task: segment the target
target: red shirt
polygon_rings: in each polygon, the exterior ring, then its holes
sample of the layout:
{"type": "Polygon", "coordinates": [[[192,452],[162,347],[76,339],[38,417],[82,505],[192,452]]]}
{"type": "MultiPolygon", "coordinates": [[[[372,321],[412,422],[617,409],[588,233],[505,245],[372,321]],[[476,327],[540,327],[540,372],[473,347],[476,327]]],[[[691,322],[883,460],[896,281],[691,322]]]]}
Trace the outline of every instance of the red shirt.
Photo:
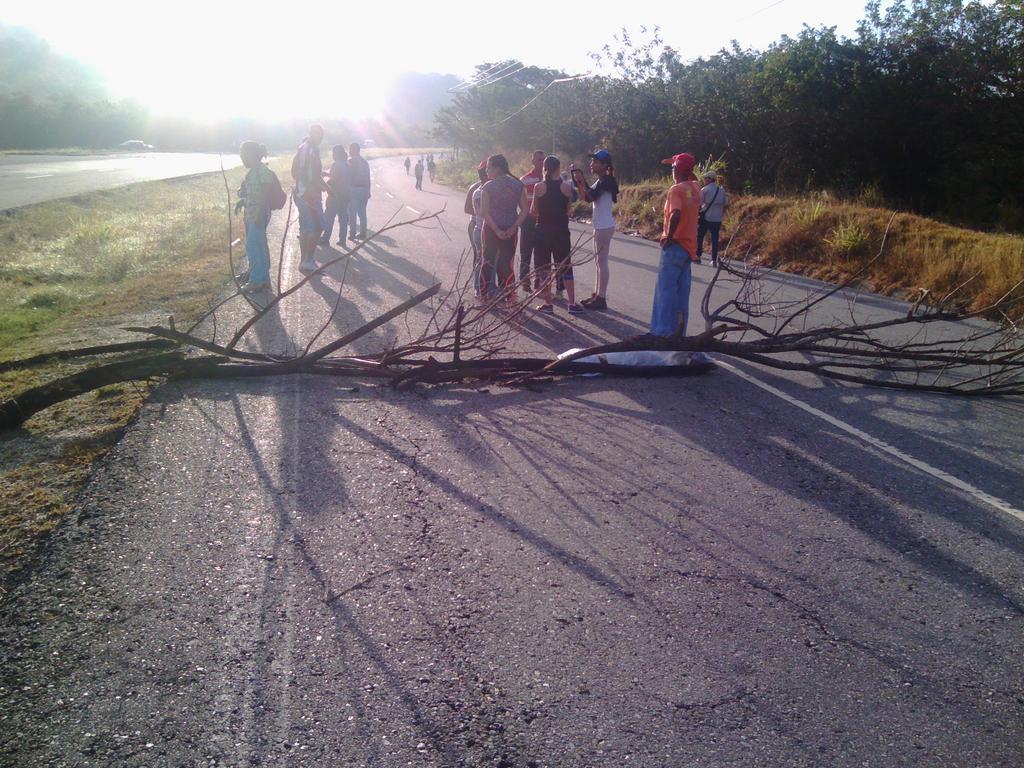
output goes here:
{"type": "MultiPolygon", "coordinates": [[[[526,189],[528,210],[532,213],[534,197],[534,187],[543,180],[541,176],[538,176],[532,169],[520,177],[520,181],[524,183],[526,189]]],[[[536,214],[532,214],[534,215],[536,219],[536,214]]]]}

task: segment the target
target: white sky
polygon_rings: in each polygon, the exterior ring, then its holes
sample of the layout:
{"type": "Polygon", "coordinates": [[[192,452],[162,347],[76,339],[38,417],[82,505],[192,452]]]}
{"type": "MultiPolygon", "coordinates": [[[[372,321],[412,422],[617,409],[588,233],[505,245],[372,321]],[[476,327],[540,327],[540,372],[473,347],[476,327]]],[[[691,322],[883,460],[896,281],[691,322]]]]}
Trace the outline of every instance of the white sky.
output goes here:
{"type": "Polygon", "coordinates": [[[233,116],[369,116],[378,109],[385,85],[398,73],[412,71],[470,75],[476,63],[510,58],[578,73],[594,68],[587,52],[600,49],[624,25],[638,36],[640,25],[661,26],[663,39],[689,59],[712,54],[735,39],[745,46],[763,48],[784,34],[797,35],[803,24],[836,26],[841,33],[852,34],[867,0],[690,0],[673,4],[660,0],[629,0],[616,10],[603,10],[600,4],[517,0],[511,3],[451,0],[429,2],[307,1],[302,5],[254,0],[245,3],[214,0],[177,0],[173,2],[106,0],[0,0],[0,22],[31,28],[58,50],[94,66],[117,96],[133,96],[160,113],[211,119],[233,116]],[[515,8],[516,18],[493,19],[493,9],[503,14],[515,8]]]}

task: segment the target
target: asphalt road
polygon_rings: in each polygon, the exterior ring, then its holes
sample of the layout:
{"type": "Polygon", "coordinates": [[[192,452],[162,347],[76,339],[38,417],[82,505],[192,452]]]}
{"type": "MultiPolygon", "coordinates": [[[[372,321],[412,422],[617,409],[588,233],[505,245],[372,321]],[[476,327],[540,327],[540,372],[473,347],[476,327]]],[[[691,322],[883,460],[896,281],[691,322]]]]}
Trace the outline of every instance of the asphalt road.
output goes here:
{"type": "MultiPolygon", "coordinates": [[[[960,400],[847,386],[736,365],[701,377],[669,380],[577,379],[529,390],[459,387],[399,393],[375,385],[306,377],[165,385],[103,463],[71,522],[58,531],[37,567],[0,604],[0,763],[13,766],[966,766],[1019,766],[1024,758],[1024,588],[1024,489],[1020,401],[960,400]]],[[[334,328],[347,330],[438,278],[450,280],[465,231],[461,194],[430,186],[418,193],[397,160],[376,161],[371,228],[403,206],[427,212],[448,204],[444,225],[399,229],[350,262],[334,328]]],[[[521,352],[563,349],[644,330],[658,252],[651,243],[615,238],[609,313],[532,318],[515,344],[521,352]]],[[[330,314],[343,271],[338,269],[254,329],[251,346],[280,352],[309,338],[330,314]]],[[[865,317],[899,312],[899,303],[864,295],[857,305],[865,317]]],[[[357,344],[363,352],[409,333],[399,321],[357,344]]],[[[284,275],[295,280],[296,242],[288,237],[284,275]]],[[[790,296],[813,284],[785,277],[779,289],[790,296]]],[[[696,267],[695,301],[711,271],[696,267]]]]}
{"type": "MultiPolygon", "coordinates": [[[[100,190],[123,186],[131,183],[187,176],[220,170],[220,155],[196,153],[134,153],[90,156],[56,155],[0,155],[0,211],[100,190]]],[[[240,165],[239,156],[232,154],[223,157],[225,169],[240,165]]]]}

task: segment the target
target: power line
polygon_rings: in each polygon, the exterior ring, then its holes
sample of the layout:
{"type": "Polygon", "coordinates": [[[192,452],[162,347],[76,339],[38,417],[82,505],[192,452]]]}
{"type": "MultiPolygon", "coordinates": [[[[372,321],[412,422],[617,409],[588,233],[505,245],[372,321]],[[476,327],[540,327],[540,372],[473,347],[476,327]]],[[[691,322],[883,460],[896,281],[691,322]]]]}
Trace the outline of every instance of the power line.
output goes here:
{"type": "Polygon", "coordinates": [[[483,72],[479,72],[471,78],[467,79],[448,89],[449,94],[464,88],[469,87],[483,79],[490,76],[498,70],[506,67],[506,63],[499,63],[492,66],[483,72]]]}
{"type": "Polygon", "coordinates": [[[501,119],[491,124],[482,126],[470,127],[470,130],[482,130],[498,126],[510,120],[523,112],[541,97],[551,88],[557,84],[575,81],[592,76],[591,71],[583,74],[554,79],[532,98],[524,104],[521,108],[501,119]]]}
{"type": "Polygon", "coordinates": [[[776,0],[776,1],[736,20],[738,22],[745,21],[754,17],[777,6],[782,4],[786,0],[776,0]]]}
{"type": "Polygon", "coordinates": [[[487,85],[514,74],[525,67],[520,61],[516,60],[508,63],[500,63],[481,73],[469,80],[463,82],[449,89],[449,94],[487,85]]]}
{"type": "Polygon", "coordinates": [[[474,87],[482,87],[490,85],[517,74],[526,69],[526,64],[519,63],[517,67],[510,72],[499,76],[495,76],[480,84],[474,87]]]}

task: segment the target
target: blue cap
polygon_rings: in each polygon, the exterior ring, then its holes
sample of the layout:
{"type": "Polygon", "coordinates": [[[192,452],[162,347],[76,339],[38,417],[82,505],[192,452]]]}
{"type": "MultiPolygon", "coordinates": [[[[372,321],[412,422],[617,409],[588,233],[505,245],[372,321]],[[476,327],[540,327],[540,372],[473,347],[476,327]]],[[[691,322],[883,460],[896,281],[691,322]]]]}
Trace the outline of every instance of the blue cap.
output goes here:
{"type": "Polygon", "coordinates": [[[608,164],[612,164],[612,156],[606,149],[601,149],[596,152],[592,154],[587,155],[587,157],[597,159],[603,162],[608,164]]]}

